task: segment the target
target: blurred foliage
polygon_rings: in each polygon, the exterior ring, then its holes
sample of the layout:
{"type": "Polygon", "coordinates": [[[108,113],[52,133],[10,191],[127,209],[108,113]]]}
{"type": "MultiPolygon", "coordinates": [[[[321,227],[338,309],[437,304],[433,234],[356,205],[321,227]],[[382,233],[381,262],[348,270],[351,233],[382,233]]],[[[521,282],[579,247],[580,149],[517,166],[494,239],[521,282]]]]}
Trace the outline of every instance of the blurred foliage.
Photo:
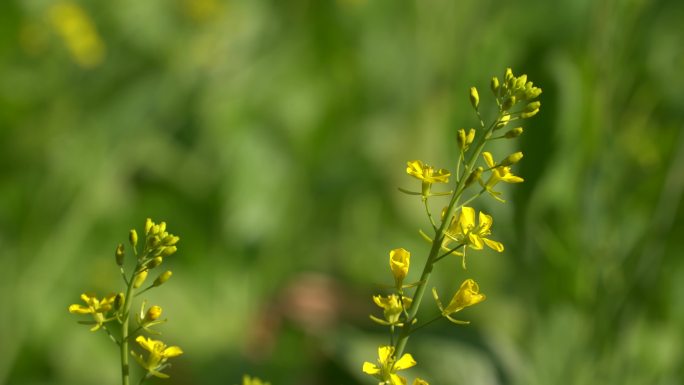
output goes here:
{"type": "MultiPolygon", "coordinates": [[[[443,168],[456,161],[456,129],[476,124],[468,103],[468,86],[487,87],[490,77],[509,66],[543,88],[542,109],[518,143],[526,156],[517,171],[527,182],[507,192],[514,204],[503,206],[493,201],[481,208],[495,215],[495,237],[506,245],[506,252],[470,260],[468,273],[476,276],[489,300],[467,314],[474,323],[461,329],[442,322],[408,345],[420,365],[413,372],[437,384],[681,384],[684,378],[684,284],[682,192],[684,188],[684,47],[684,3],[678,1],[610,0],[588,1],[317,1],[124,0],[115,2],[46,0],[0,2],[0,358],[0,384],[69,384],[118,383],[117,353],[102,334],[91,335],[65,311],[85,287],[105,294],[120,285],[112,254],[132,226],[140,227],[147,216],[168,222],[182,239],[170,265],[175,272],[172,284],[152,298],[173,321],[164,330],[169,343],[181,345],[187,354],[175,362],[167,384],[238,383],[246,371],[277,384],[369,384],[360,371],[362,361],[373,358],[383,331],[368,320],[375,283],[388,282],[387,251],[398,246],[411,250],[417,260],[428,250],[415,231],[426,223],[419,203],[396,192],[410,182],[403,171],[408,159],[422,159],[443,168]]],[[[437,275],[433,283],[442,291],[452,291],[457,284],[437,275]]],[[[502,143],[499,152],[513,151],[512,143],[502,143]]]]}

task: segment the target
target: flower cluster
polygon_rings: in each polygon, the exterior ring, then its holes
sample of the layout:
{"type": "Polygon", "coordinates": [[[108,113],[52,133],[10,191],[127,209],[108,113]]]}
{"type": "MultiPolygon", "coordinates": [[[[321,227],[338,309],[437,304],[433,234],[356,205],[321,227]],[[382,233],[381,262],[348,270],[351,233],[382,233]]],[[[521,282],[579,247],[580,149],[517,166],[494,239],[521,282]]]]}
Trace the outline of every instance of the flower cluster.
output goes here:
{"type": "Polygon", "coordinates": [[[163,285],[173,275],[170,270],[161,271],[152,283],[140,290],[152,270],[161,266],[165,260],[177,251],[177,244],[180,238],[166,231],[166,222],[157,224],[148,218],[145,223],[144,230],[145,239],[140,252],[138,252],[138,232],[133,228],[129,233],[129,242],[134,258],[130,260],[125,259],[125,249],[123,243],[117,246],[114,253],[115,261],[119,268],[126,291],[118,294],[111,294],[101,299],[93,294],[82,294],[81,298],[86,305],[74,304],[67,309],[73,314],[91,314],[93,321],[78,321],[83,324],[94,325],[90,331],[104,330],[113,342],[117,344],[121,352],[123,384],[129,384],[128,356],[129,341],[136,335],[135,341],[148,352],[147,358],[131,349],[130,353],[147,373],[139,383],[150,377],[169,378],[161,371],[170,366],[168,359],[183,354],[182,350],[176,346],[168,346],[163,342],[145,337],[138,333],[161,334],[152,327],[167,321],[161,318],[162,308],[156,304],[147,308],[147,301],[143,299],[139,313],[134,316],[138,326],[130,331],[129,324],[132,304],[135,297],[149,290],[163,285]],[[111,329],[106,325],[110,322],[117,322],[121,327],[111,329]],[[131,274],[126,274],[126,265],[131,267],[131,274]]]}
{"type": "MultiPolygon", "coordinates": [[[[524,180],[512,172],[511,167],[520,161],[524,155],[520,152],[515,152],[496,162],[491,152],[483,151],[486,144],[494,140],[518,138],[523,132],[523,127],[517,127],[497,136],[493,135],[515,121],[532,117],[538,113],[541,103],[535,99],[543,92],[523,75],[516,77],[510,68],[504,72],[503,82],[496,77],[492,78],[491,87],[498,110],[496,118],[487,126],[480,115],[480,96],[476,86],[469,89],[470,102],[479,120],[480,129],[457,129],[456,150],[458,155],[454,171],[455,183],[453,190],[446,192],[432,192],[433,184],[448,184],[453,172],[443,168],[436,169],[418,160],[408,161],[406,170],[407,174],[421,181],[421,192],[399,189],[406,194],[420,196],[432,229],[431,236],[420,229],[420,233],[431,245],[419,280],[413,283],[405,284],[411,263],[411,253],[403,248],[392,249],[389,254],[389,267],[394,280],[393,293],[373,296],[373,302],[382,309],[382,317],[370,316],[373,321],[389,328],[391,344],[378,347],[378,363],[364,362],[362,370],[379,381],[379,385],[407,385],[407,380],[396,372],[415,366],[416,362],[412,355],[404,352],[409,336],[422,327],[443,318],[461,326],[470,322],[453,318],[455,314],[486,299],[475,280],[468,278],[462,281],[449,303],[444,307],[435,288],[431,290],[439,313],[430,321],[419,323],[417,315],[430,276],[437,262],[451,255],[460,256],[462,268],[466,269],[466,250],[482,251],[485,247],[500,253],[504,251],[504,244],[491,238],[493,222],[492,216],[483,212],[477,212],[470,204],[485,193],[499,202],[505,202],[500,191],[494,189],[500,183],[520,183],[524,180]],[[432,197],[450,197],[436,221],[429,204],[432,197]],[[472,187],[480,185],[478,190],[472,191],[472,187]],[[415,287],[413,294],[406,292],[415,287]]],[[[412,385],[428,385],[425,380],[417,378],[412,385]]]]}

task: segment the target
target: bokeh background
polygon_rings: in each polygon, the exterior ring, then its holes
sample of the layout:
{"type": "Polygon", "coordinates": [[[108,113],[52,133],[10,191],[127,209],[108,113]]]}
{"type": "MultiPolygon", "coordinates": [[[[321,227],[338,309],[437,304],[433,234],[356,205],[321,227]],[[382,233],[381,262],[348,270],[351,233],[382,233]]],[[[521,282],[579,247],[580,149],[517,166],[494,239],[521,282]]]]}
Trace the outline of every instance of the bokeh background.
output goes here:
{"type": "MultiPolygon", "coordinates": [[[[428,227],[419,200],[400,194],[396,187],[417,188],[417,181],[405,175],[405,161],[418,158],[440,167],[454,168],[457,128],[477,125],[467,100],[468,86],[479,86],[483,105],[492,105],[488,80],[510,66],[543,88],[541,113],[527,123],[524,137],[495,146],[499,158],[520,149],[526,157],[514,170],[527,181],[506,190],[506,205],[484,198],[475,206],[495,216],[494,238],[504,242],[507,252],[474,254],[465,273],[457,260],[444,261],[431,282],[446,296],[466,277],[476,278],[489,299],[483,304],[462,313],[472,326],[436,323],[408,343],[419,365],[406,374],[424,376],[433,384],[503,385],[594,384],[681,384],[684,379],[684,226],[681,202],[684,185],[684,3],[675,0],[439,1],[354,0],[320,1],[121,0],[117,1],[7,0],[0,3],[0,384],[117,384],[119,353],[103,333],[91,333],[65,310],[85,290],[107,293],[121,286],[112,251],[134,225],[140,230],[146,217],[167,221],[170,231],[181,236],[180,251],[165,263],[175,272],[170,282],[146,297],[162,306],[170,322],[162,327],[166,342],[182,346],[186,354],[175,359],[168,384],[237,384],[245,372],[282,384],[374,384],[374,380],[360,373],[363,360],[375,361],[377,345],[387,340],[383,329],[370,323],[371,296],[392,280],[387,270],[388,250],[401,246],[413,251],[414,280],[428,248],[416,231],[428,227]]],[[[430,318],[436,311],[428,297],[421,314],[430,318]]]]}

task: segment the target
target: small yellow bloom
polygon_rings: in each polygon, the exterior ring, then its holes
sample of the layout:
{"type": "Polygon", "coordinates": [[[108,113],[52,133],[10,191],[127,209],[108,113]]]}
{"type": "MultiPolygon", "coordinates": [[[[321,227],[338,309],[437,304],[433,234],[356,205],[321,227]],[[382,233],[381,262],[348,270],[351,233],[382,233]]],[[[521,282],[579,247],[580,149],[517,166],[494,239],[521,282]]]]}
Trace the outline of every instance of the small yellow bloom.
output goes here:
{"type": "Polygon", "coordinates": [[[168,365],[165,365],[168,358],[176,357],[182,354],[184,352],[177,346],[171,346],[169,347],[161,341],[155,340],[142,336],[138,336],[136,339],[140,346],[149,352],[148,360],[145,360],[141,354],[136,354],[133,350],[131,353],[139,364],[150,373],[150,374],[160,378],[168,378],[169,376],[160,372],[168,365]]]}
{"type": "MultiPolygon", "coordinates": [[[[448,244],[453,241],[476,250],[482,250],[484,245],[498,252],[503,252],[504,248],[503,244],[497,241],[492,240],[486,237],[491,234],[491,228],[493,221],[491,216],[480,212],[477,225],[475,222],[475,210],[470,207],[464,206],[458,214],[453,218],[449,227],[445,232],[445,239],[442,248],[449,251],[448,244]]],[[[465,253],[455,253],[463,257],[462,264],[465,270],[465,253]]]]}
{"type": "Polygon", "coordinates": [[[448,183],[448,179],[450,175],[449,171],[445,169],[440,169],[435,172],[434,168],[426,164],[423,164],[420,160],[408,161],[406,170],[408,174],[424,182],[429,184],[436,183],[448,183]]]}
{"type": "Polygon", "coordinates": [[[493,197],[501,202],[505,202],[500,197],[501,193],[493,190],[494,186],[500,182],[513,183],[520,183],[524,181],[524,179],[511,173],[510,167],[504,166],[497,166],[493,159],[492,154],[488,152],[483,152],[483,157],[487,165],[492,170],[491,175],[487,182],[483,184],[483,188],[493,197]]]}
{"type": "Polygon", "coordinates": [[[110,321],[105,316],[107,312],[113,309],[114,302],[117,296],[116,294],[111,294],[105,297],[101,300],[98,300],[94,294],[83,293],[80,298],[88,305],[86,306],[75,304],[69,306],[68,311],[73,314],[92,314],[95,326],[90,329],[91,331],[95,331],[102,327],[105,322],[110,321]]]}
{"type": "Polygon", "coordinates": [[[443,315],[451,321],[458,324],[466,324],[470,322],[455,320],[449,315],[460,311],[466,307],[477,304],[485,300],[486,298],[485,294],[479,293],[479,286],[473,279],[466,279],[461,285],[458,291],[454,295],[448,306],[444,307],[439,299],[436,289],[433,288],[433,295],[443,315]]]}
{"type": "Polygon", "coordinates": [[[410,354],[404,354],[399,360],[395,360],[394,353],[394,347],[390,346],[380,346],[378,349],[378,364],[374,364],[369,362],[364,362],[362,369],[364,373],[371,375],[381,381],[379,385],[406,385],[406,379],[396,374],[396,371],[407,369],[416,365],[416,362],[410,354]]]}
{"type": "Polygon", "coordinates": [[[402,248],[398,248],[390,251],[390,258],[389,260],[390,268],[395,280],[395,284],[398,289],[402,287],[403,281],[407,275],[409,270],[410,260],[410,252],[402,248]]]}
{"type": "Polygon", "coordinates": [[[403,326],[399,321],[401,314],[412,304],[412,299],[408,297],[402,297],[392,294],[385,297],[378,295],[372,297],[375,304],[384,310],[385,321],[371,315],[372,320],[380,324],[387,325],[394,325],[403,326]]]}
{"type": "Polygon", "coordinates": [[[416,378],[413,383],[413,385],[429,385],[428,382],[420,378],[416,378]]]}

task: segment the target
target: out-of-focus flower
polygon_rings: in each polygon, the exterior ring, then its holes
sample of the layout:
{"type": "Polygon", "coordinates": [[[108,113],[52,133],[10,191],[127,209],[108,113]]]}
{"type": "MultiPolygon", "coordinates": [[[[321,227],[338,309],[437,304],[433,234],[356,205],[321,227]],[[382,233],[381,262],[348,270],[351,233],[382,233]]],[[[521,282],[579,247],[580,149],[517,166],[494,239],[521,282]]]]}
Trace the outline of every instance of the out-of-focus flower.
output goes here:
{"type": "Polygon", "coordinates": [[[166,361],[170,358],[181,355],[183,352],[179,346],[168,346],[161,341],[155,340],[143,336],[139,336],[135,339],[141,347],[150,353],[146,361],[141,354],[136,354],[133,350],[131,353],[139,364],[152,375],[161,378],[167,378],[170,376],[160,372],[167,366],[166,361]]]}
{"type": "Polygon", "coordinates": [[[390,346],[380,346],[378,349],[378,364],[374,364],[370,362],[364,362],[362,369],[364,373],[371,375],[381,381],[380,384],[385,385],[406,385],[406,379],[396,374],[396,371],[407,369],[416,365],[416,362],[410,354],[404,354],[400,359],[396,360],[394,356],[394,347],[390,346]]]}
{"type": "Polygon", "coordinates": [[[113,309],[115,300],[117,296],[116,294],[111,294],[99,300],[94,294],[84,293],[80,297],[88,306],[84,306],[79,304],[73,304],[69,306],[68,311],[73,314],[92,314],[94,321],[94,326],[89,330],[95,331],[102,327],[104,323],[108,321],[106,317],[106,313],[113,309]]]}
{"type": "Polygon", "coordinates": [[[73,2],[67,1],[60,1],[53,5],[49,11],[49,17],[51,24],[63,41],[76,64],[84,68],[92,68],[100,65],[103,61],[105,56],[106,48],[92,20],[83,8],[73,2]]]}

